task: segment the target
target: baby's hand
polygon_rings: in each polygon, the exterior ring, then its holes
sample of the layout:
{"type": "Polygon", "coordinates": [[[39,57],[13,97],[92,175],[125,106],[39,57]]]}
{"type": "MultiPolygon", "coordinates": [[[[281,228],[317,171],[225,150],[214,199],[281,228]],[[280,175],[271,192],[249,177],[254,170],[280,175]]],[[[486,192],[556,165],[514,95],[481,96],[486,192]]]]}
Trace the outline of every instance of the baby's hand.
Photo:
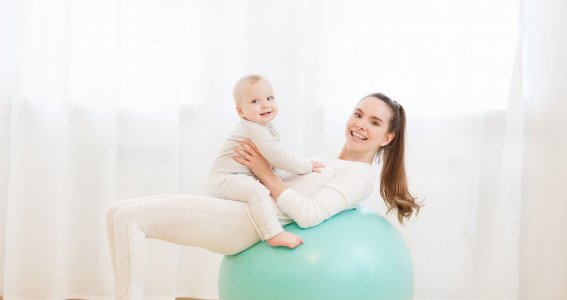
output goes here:
{"type": "Polygon", "coordinates": [[[323,163],[315,161],[311,161],[312,168],[312,172],[316,172],[321,173],[321,169],[325,167],[325,165],[323,163]]]}

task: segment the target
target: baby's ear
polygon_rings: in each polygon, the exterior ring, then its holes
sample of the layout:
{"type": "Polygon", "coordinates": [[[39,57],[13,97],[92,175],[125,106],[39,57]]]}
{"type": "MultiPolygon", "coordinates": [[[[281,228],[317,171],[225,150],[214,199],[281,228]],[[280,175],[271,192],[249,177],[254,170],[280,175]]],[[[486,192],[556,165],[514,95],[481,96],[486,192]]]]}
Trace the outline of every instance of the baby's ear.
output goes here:
{"type": "Polygon", "coordinates": [[[237,114],[241,117],[243,116],[243,112],[241,107],[237,105],[235,108],[236,108],[237,114]]]}

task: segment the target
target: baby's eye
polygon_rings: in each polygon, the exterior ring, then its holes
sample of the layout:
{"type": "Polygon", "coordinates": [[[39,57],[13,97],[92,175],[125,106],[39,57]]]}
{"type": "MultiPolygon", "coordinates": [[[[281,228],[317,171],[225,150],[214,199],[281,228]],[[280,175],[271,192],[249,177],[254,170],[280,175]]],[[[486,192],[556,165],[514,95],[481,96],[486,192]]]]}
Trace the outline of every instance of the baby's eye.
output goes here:
{"type": "Polygon", "coordinates": [[[259,100],[257,99],[255,99],[250,102],[254,104],[260,103],[259,102],[259,100]]]}
{"type": "Polygon", "coordinates": [[[356,112],[355,111],[353,115],[357,118],[360,118],[361,117],[360,113],[356,112]]]}
{"type": "Polygon", "coordinates": [[[266,99],[269,101],[271,101],[275,99],[273,98],[275,97],[271,96],[266,99]]]}

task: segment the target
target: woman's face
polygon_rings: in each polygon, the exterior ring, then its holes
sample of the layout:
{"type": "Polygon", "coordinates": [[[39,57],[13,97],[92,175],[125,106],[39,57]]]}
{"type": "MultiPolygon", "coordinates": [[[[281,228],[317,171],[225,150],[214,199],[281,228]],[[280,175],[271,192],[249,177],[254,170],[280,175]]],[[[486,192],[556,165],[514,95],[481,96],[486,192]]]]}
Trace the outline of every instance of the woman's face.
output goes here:
{"type": "Polygon", "coordinates": [[[386,103],[379,99],[374,97],[366,97],[360,101],[347,122],[345,134],[346,140],[346,145],[350,151],[376,153],[380,147],[388,144],[394,137],[394,133],[388,133],[389,124],[392,116],[392,110],[386,103]]]}

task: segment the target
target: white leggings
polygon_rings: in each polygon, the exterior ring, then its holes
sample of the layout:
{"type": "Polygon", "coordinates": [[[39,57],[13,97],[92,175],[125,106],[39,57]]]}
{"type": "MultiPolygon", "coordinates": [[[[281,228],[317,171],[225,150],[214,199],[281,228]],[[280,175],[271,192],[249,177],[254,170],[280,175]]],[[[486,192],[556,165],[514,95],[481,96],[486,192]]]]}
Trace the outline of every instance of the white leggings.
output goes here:
{"type": "Polygon", "coordinates": [[[146,239],[150,238],[162,240],[182,245],[201,247],[220,254],[230,255],[243,251],[261,240],[255,225],[251,220],[247,204],[242,202],[202,196],[182,195],[160,195],[154,196],[128,199],[117,202],[110,207],[107,214],[107,231],[116,281],[116,299],[143,299],[143,293],[146,275],[146,264],[148,252],[146,239]]]}

